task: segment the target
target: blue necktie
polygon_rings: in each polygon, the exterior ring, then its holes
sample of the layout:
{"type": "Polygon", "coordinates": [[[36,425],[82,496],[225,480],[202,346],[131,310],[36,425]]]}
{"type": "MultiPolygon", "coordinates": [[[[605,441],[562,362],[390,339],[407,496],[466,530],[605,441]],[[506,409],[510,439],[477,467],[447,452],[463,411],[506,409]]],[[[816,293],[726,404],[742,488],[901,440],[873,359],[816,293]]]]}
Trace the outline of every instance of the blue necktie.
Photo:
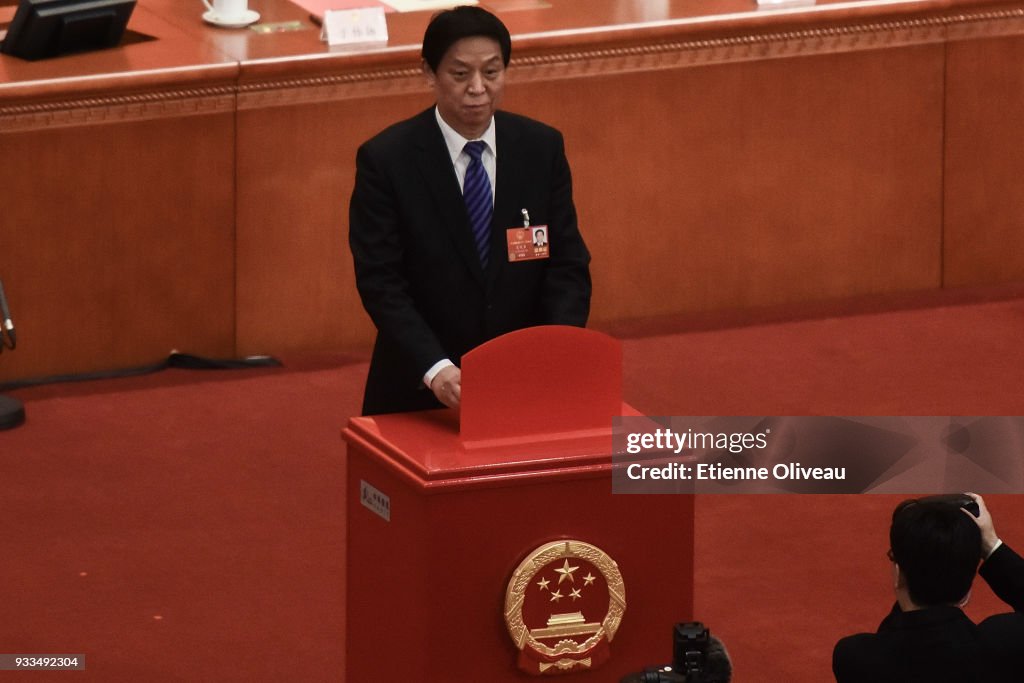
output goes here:
{"type": "Polygon", "coordinates": [[[483,269],[487,268],[490,245],[491,220],[493,211],[491,185],[480,157],[486,148],[486,143],[482,141],[472,141],[465,145],[464,150],[471,158],[466,172],[463,192],[473,237],[483,269]]]}

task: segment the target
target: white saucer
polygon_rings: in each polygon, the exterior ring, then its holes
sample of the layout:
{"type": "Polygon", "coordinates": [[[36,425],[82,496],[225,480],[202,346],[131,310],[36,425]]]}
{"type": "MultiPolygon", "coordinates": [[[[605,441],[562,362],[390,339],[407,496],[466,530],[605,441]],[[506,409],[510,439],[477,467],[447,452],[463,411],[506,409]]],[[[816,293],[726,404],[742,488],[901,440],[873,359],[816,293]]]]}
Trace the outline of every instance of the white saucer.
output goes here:
{"type": "Polygon", "coordinates": [[[253,10],[247,10],[236,17],[223,18],[219,16],[213,11],[208,11],[203,14],[202,19],[206,22],[218,26],[228,28],[239,28],[247,26],[259,20],[261,15],[253,10]]]}

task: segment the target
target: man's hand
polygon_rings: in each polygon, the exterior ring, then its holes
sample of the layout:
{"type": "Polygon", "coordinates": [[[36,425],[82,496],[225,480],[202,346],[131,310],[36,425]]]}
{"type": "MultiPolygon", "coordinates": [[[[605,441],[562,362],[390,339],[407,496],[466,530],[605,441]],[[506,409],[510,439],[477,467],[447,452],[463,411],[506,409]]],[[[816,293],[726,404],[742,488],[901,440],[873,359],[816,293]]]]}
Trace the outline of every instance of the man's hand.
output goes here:
{"type": "Polygon", "coordinates": [[[443,368],[433,379],[430,384],[430,389],[438,400],[446,406],[452,408],[456,408],[459,406],[461,394],[461,369],[454,365],[443,368]]]}
{"type": "Polygon", "coordinates": [[[979,514],[976,519],[970,512],[964,511],[978,526],[981,532],[982,547],[983,557],[987,559],[1001,541],[995,532],[992,518],[981,496],[973,493],[965,493],[977,502],[979,509],[979,514]]]}

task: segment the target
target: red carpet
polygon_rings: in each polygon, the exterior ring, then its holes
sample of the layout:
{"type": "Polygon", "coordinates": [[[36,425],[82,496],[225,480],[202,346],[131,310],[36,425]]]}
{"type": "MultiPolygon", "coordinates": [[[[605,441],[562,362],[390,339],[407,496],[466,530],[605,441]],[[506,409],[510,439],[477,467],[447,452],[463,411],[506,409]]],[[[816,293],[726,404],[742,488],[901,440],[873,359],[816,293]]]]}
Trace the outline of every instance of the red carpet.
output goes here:
{"type": "MultiPolygon", "coordinates": [[[[1018,300],[768,324],[630,340],[625,344],[627,399],[645,414],[699,415],[1024,415],[1024,302],[1018,300]]],[[[906,496],[858,496],[701,496],[697,503],[696,540],[695,617],[705,622],[726,641],[737,669],[736,681],[830,681],[831,647],[841,635],[875,629],[893,601],[891,567],[885,557],[891,508],[906,496]]],[[[988,499],[1001,536],[1024,548],[1024,497],[995,496],[988,499]]],[[[976,618],[1001,610],[1000,603],[980,581],[967,611],[976,618]]]]}
{"type": "Polygon", "coordinates": [[[1019,390],[1024,376],[1024,302],[1018,300],[779,323],[631,340],[625,345],[626,372],[626,398],[645,414],[711,415],[1024,415],[1024,391],[1019,390]]]}
{"type": "MultiPolygon", "coordinates": [[[[0,653],[86,653],[88,671],[32,675],[37,680],[154,681],[343,681],[344,576],[343,423],[357,409],[366,364],[341,360],[275,370],[208,372],[174,370],[148,377],[9,392],[25,401],[29,423],[0,437],[0,653]]],[[[1016,300],[786,322],[628,339],[625,343],[627,401],[647,414],[709,415],[720,414],[1024,414],[1023,301],[1016,300]]],[[[678,617],[703,619],[730,647],[739,681],[830,681],[829,658],[834,640],[845,633],[873,629],[891,603],[889,565],[884,556],[888,515],[898,496],[701,496],[696,505],[696,614],[678,617]]],[[[1004,496],[990,499],[1002,537],[1024,548],[1024,497],[1004,496]]],[[[975,617],[999,609],[991,594],[979,588],[970,610],[975,617]]],[[[666,624],[665,660],[671,656],[666,624]]],[[[624,671],[608,669],[610,682],[624,671]]]]}
{"type": "MultiPolygon", "coordinates": [[[[96,681],[310,681],[342,679],[344,623],[344,469],[340,428],[357,407],[365,365],[300,372],[202,372],[174,370],[148,377],[104,382],[93,395],[84,384],[67,386],[70,397],[25,398],[28,423],[0,436],[2,542],[0,546],[0,650],[6,653],[86,653],[87,671],[47,674],[57,681],[69,676],[96,681]]],[[[55,386],[18,394],[55,393],[55,386]]]]}

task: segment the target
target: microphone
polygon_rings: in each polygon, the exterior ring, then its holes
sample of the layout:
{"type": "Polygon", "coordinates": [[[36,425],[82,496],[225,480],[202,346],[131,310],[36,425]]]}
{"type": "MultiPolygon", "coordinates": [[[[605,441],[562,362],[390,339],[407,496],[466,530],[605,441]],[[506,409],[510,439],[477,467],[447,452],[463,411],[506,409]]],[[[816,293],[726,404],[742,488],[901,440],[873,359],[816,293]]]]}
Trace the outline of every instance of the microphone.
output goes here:
{"type": "Polygon", "coordinates": [[[12,350],[16,347],[16,333],[9,309],[8,303],[5,295],[2,281],[0,281],[0,316],[3,316],[0,320],[0,339],[5,335],[8,341],[8,348],[12,350]]]}

